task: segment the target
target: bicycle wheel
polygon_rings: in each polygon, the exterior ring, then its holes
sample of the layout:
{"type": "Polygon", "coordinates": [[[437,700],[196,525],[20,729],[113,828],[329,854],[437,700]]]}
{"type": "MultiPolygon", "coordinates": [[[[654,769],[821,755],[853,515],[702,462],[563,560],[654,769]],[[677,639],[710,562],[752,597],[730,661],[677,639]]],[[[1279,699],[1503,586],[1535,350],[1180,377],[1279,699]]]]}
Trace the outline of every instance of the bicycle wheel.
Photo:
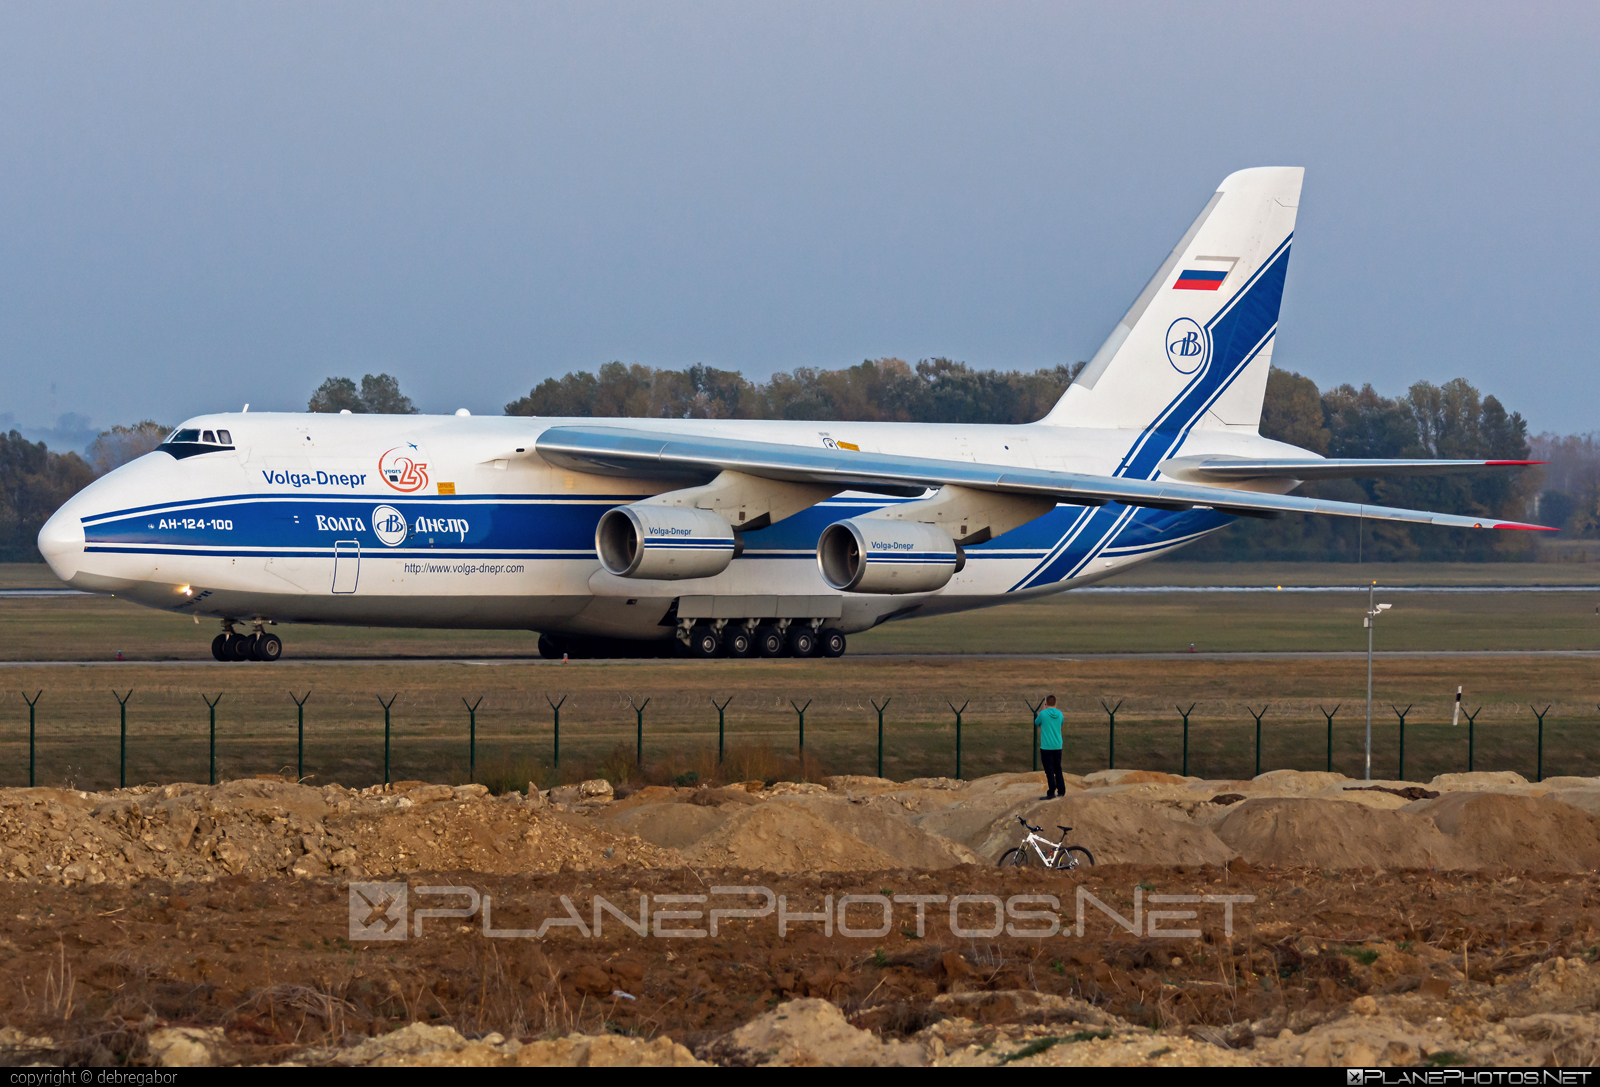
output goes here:
{"type": "Polygon", "coordinates": [[[1086,848],[1075,846],[1068,846],[1062,852],[1061,856],[1057,858],[1056,869],[1061,870],[1083,866],[1092,866],[1096,863],[1091,853],[1086,848]]]}
{"type": "Polygon", "coordinates": [[[1024,847],[1018,847],[1007,851],[1000,859],[997,866],[1004,868],[1025,868],[1030,866],[1032,862],[1028,850],[1024,847]]]}

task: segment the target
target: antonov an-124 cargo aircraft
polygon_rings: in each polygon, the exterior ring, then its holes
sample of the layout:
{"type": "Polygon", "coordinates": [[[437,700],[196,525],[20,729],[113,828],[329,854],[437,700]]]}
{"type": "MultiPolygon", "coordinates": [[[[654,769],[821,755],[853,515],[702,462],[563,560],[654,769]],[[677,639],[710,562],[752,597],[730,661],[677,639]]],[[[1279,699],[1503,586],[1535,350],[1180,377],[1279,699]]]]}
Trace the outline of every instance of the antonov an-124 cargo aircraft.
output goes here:
{"type": "Polygon", "coordinates": [[[1527,462],[1328,460],[1258,434],[1302,182],[1302,168],[1256,168],[1227,176],[1085,369],[1044,419],[1025,425],[706,420],[230,413],[189,418],[159,448],[92,483],[48,520],[37,542],[56,573],[72,586],[222,623],[212,651],[221,660],[277,660],[284,647],[273,626],[291,623],[537,630],[542,655],[840,656],[849,635],[887,621],[966,610],[1080,587],[1220,530],[1235,518],[1304,513],[1472,528],[1539,528],[1457,515],[1318,500],[1289,494],[1304,480],[1479,470],[1527,462]]]}

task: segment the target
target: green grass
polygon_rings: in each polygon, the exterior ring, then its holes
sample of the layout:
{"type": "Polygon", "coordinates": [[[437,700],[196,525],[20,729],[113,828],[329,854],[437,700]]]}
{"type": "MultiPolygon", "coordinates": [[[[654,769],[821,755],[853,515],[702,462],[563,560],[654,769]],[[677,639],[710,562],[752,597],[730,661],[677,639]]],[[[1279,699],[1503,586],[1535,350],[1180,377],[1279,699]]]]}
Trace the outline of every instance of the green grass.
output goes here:
{"type": "MultiPolygon", "coordinates": [[[[1072,593],[954,615],[893,622],[850,638],[853,653],[1039,652],[1069,654],[1199,651],[1358,651],[1367,645],[1361,618],[1366,606],[1361,594],[1166,594],[1125,596],[1072,593]]],[[[1447,650],[1600,649],[1600,583],[1594,593],[1458,595],[1394,594],[1375,634],[1378,649],[1447,650]]],[[[127,660],[206,660],[217,626],[103,597],[0,600],[0,660],[114,660],[120,651],[127,660]]],[[[528,657],[537,654],[532,632],[300,626],[278,626],[288,660],[447,657],[528,657]]],[[[1338,566],[1235,568],[1232,564],[1158,563],[1126,575],[1116,583],[1315,584],[1351,583],[1338,566]]],[[[1473,579],[1512,583],[1542,575],[1545,582],[1574,583],[1569,571],[1587,572],[1589,564],[1482,564],[1433,567],[1397,564],[1385,583],[1467,583],[1473,579]]],[[[0,582],[14,581],[47,567],[0,567],[0,582]]]]}
{"type": "MultiPolygon", "coordinates": [[[[391,710],[390,777],[464,782],[468,772],[468,715],[461,698],[478,699],[476,777],[498,789],[595,776],[632,780],[637,722],[628,698],[650,698],[644,721],[645,761],[649,780],[743,780],[877,771],[877,719],[870,700],[891,698],[885,717],[884,774],[895,779],[956,773],[954,717],[945,702],[971,702],[962,719],[962,777],[1033,768],[1030,702],[1055,692],[1066,716],[1064,765],[1081,775],[1108,766],[1113,738],[1100,700],[1121,701],[1114,738],[1116,766],[1182,771],[1182,723],[1173,706],[1190,706],[1188,773],[1221,780],[1254,776],[1256,728],[1248,708],[1270,703],[1263,717],[1261,769],[1323,770],[1328,760],[1326,723],[1316,707],[1343,704],[1335,718],[1332,768],[1354,778],[1363,771],[1365,661],[1304,658],[1245,660],[1185,656],[1171,661],[847,657],[841,661],[432,663],[316,663],[9,667],[0,694],[0,784],[26,784],[28,709],[18,692],[44,690],[37,709],[38,781],[103,786],[117,781],[118,707],[110,689],[135,691],[128,704],[128,781],[206,780],[208,715],[202,696],[224,695],[217,712],[219,772],[223,777],[296,771],[296,711],[289,692],[312,694],[306,705],[306,772],[317,781],[364,785],[383,780],[383,715],[378,699],[399,695],[391,710]],[[725,740],[730,765],[716,765],[717,716],[710,700],[731,697],[725,740]],[[553,766],[553,718],[546,697],[566,700],[561,713],[561,767],[553,766]],[[796,702],[806,700],[806,765],[799,765],[796,702]]],[[[1468,728],[1449,725],[1455,685],[1467,683],[1469,709],[1482,705],[1475,730],[1475,768],[1536,775],[1535,720],[1526,703],[1556,703],[1545,720],[1545,773],[1600,775],[1592,661],[1585,658],[1388,659],[1375,676],[1374,773],[1397,778],[1399,729],[1389,704],[1408,705],[1405,777],[1415,781],[1467,768],[1468,728]]]]}
{"type": "MultiPolygon", "coordinates": [[[[877,770],[875,700],[892,699],[885,720],[884,774],[899,779],[955,773],[954,705],[972,701],[963,718],[962,776],[1032,768],[1031,702],[1055,692],[1067,717],[1065,768],[1080,774],[1107,766],[1113,740],[1101,701],[1116,705],[1115,764],[1177,772],[1185,767],[1181,721],[1173,706],[1192,704],[1188,772],[1221,780],[1254,775],[1256,762],[1254,711],[1264,705],[1261,768],[1323,769],[1328,763],[1327,727],[1318,707],[1335,708],[1332,768],[1355,777],[1362,771],[1366,661],[1289,656],[1258,660],[1209,656],[1210,650],[1363,649],[1360,596],[1273,594],[1065,596],[949,617],[894,623],[851,639],[852,653],[841,661],[538,661],[531,633],[279,626],[288,651],[278,664],[218,664],[208,659],[213,628],[105,597],[0,601],[0,659],[87,662],[0,668],[0,784],[26,783],[28,711],[18,692],[44,690],[38,710],[38,780],[100,786],[117,779],[117,707],[110,689],[136,691],[129,704],[129,781],[206,780],[206,696],[217,696],[219,774],[295,772],[295,709],[288,692],[313,691],[306,708],[306,771],[318,780],[367,785],[383,777],[383,699],[400,694],[392,710],[391,778],[467,779],[467,699],[479,698],[476,777],[504,789],[598,773],[628,777],[637,736],[630,698],[651,699],[645,718],[645,775],[699,780],[877,770]],[[716,713],[709,700],[730,697],[726,742],[741,766],[716,766],[716,713]],[[1107,658],[1110,651],[1184,650],[1191,641],[1203,652],[1160,661],[1107,658]],[[976,650],[1045,651],[1059,659],[970,659],[955,654],[976,650]],[[562,709],[561,767],[553,766],[552,714],[545,696],[570,699],[562,709]],[[805,719],[807,764],[798,764],[796,703],[814,699],[805,719]],[[940,656],[873,656],[918,651],[940,656]]],[[[1536,773],[1535,720],[1527,704],[1555,704],[1545,722],[1545,772],[1600,775],[1594,662],[1583,657],[1379,659],[1375,677],[1374,772],[1398,777],[1399,726],[1389,706],[1407,707],[1405,776],[1413,781],[1467,768],[1467,728],[1449,726],[1455,688],[1465,684],[1467,708],[1483,707],[1475,731],[1475,768],[1536,773]]],[[[1378,630],[1379,649],[1600,649],[1596,594],[1396,595],[1378,630]]],[[[1501,581],[1554,571],[1563,584],[1586,565],[1499,564],[1421,569],[1455,584],[1481,572],[1501,581]]],[[[1161,583],[1246,576],[1226,565],[1169,563],[1129,575],[1161,583]]],[[[1255,569],[1287,584],[1332,582],[1326,568],[1255,569]]],[[[0,583],[46,569],[0,567],[0,583]]],[[[1396,567],[1394,580],[1419,579],[1416,569],[1396,567]]]]}

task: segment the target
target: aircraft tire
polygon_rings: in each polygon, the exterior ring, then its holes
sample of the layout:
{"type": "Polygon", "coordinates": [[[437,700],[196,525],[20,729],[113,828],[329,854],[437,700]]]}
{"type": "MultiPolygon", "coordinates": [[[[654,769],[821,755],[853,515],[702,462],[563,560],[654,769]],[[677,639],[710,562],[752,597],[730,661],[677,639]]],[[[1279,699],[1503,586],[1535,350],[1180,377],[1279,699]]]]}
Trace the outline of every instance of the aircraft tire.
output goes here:
{"type": "Polygon", "coordinates": [[[783,656],[786,648],[786,643],[784,637],[775,627],[767,626],[761,626],[755,631],[754,638],[757,653],[762,657],[773,658],[783,656]]]}
{"type": "Polygon", "coordinates": [[[230,635],[226,633],[220,633],[212,640],[211,649],[214,658],[221,663],[232,660],[229,648],[229,641],[230,635]]]}
{"type": "Polygon", "coordinates": [[[820,637],[821,654],[828,658],[838,658],[845,654],[847,646],[847,641],[844,633],[836,628],[827,628],[822,631],[820,637]]]}
{"type": "Polygon", "coordinates": [[[715,631],[709,628],[697,628],[691,632],[689,646],[690,655],[696,658],[704,659],[713,658],[719,655],[722,647],[721,640],[715,631]]]}
{"type": "Polygon", "coordinates": [[[728,657],[738,659],[747,658],[753,655],[755,651],[755,640],[753,635],[748,631],[742,628],[736,628],[728,631],[724,637],[725,652],[728,657]]]}
{"type": "Polygon", "coordinates": [[[270,663],[277,661],[282,655],[283,647],[281,639],[274,634],[266,633],[255,636],[253,652],[253,660],[270,663]]]}
{"type": "Polygon", "coordinates": [[[796,657],[806,658],[818,655],[820,646],[820,641],[816,632],[808,627],[796,627],[790,629],[788,643],[791,654],[796,657]]]}

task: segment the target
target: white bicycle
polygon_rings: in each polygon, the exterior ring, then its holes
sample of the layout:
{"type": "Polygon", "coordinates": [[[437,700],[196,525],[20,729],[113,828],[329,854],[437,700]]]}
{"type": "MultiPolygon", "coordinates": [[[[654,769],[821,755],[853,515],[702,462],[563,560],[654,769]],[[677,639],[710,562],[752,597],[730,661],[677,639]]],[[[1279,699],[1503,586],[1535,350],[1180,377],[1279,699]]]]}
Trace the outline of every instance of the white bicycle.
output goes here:
{"type": "Polygon", "coordinates": [[[1028,824],[1023,817],[1018,816],[1018,822],[1030,832],[1021,845],[1007,851],[998,862],[999,867],[1027,868],[1037,864],[1047,869],[1072,870],[1082,865],[1093,866],[1095,862],[1089,850],[1080,846],[1065,844],[1065,836],[1073,828],[1062,826],[1057,827],[1063,834],[1062,842],[1053,842],[1043,836],[1042,828],[1028,824]]]}

